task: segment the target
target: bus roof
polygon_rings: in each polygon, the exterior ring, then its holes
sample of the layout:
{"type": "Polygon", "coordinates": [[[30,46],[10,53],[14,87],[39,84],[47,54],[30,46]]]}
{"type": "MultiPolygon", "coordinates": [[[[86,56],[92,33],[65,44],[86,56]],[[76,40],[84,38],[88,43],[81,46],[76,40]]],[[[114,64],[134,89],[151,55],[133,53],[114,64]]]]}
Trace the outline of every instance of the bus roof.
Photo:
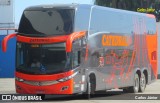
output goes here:
{"type": "Polygon", "coordinates": [[[112,12],[116,13],[114,12],[120,12],[126,14],[134,15],[139,16],[143,16],[151,18],[155,18],[154,15],[150,14],[149,15],[151,16],[146,15],[146,13],[137,13],[139,12],[125,10],[112,8],[108,7],[104,7],[96,5],[86,4],[78,4],[74,3],[72,4],[58,4],[44,5],[31,6],[25,9],[26,10],[42,10],[46,8],[46,9],[49,8],[47,9],[58,8],[71,9],[82,8],[80,7],[87,8],[92,8],[93,7],[98,9],[98,8],[102,10],[114,11],[112,12]]]}
{"type": "Polygon", "coordinates": [[[47,8],[49,9],[56,8],[63,8],[74,9],[80,4],[53,4],[49,5],[41,5],[31,6],[25,9],[26,10],[39,10],[47,8]]]}

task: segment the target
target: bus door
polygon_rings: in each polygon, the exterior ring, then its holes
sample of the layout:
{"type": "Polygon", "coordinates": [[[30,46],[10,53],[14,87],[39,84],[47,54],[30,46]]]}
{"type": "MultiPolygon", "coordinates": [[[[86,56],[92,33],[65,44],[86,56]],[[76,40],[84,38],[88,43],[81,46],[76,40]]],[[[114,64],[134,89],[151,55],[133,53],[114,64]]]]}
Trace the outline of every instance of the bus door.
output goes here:
{"type": "Polygon", "coordinates": [[[74,87],[73,85],[74,89],[74,93],[78,93],[84,91],[84,78],[82,78],[83,68],[83,63],[82,65],[83,60],[81,59],[83,59],[82,52],[82,44],[81,46],[82,42],[81,44],[82,40],[80,39],[73,41],[72,52],[71,51],[72,57],[72,68],[75,74],[76,74],[74,78],[74,87]]]}

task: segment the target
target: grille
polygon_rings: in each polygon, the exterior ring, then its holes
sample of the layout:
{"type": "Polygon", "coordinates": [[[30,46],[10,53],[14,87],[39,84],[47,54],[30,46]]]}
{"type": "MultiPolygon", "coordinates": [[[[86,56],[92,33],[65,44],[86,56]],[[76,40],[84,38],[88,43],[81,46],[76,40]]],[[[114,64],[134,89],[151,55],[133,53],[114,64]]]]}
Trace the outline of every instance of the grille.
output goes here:
{"type": "Polygon", "coordinates": [[[46,86],[56,84],[60,82],[53,80],[55,81],[44,81],[40,82],[34,81],[25,81],[22,83],[30,84],[28,85],[41,86],[46,86]]]}

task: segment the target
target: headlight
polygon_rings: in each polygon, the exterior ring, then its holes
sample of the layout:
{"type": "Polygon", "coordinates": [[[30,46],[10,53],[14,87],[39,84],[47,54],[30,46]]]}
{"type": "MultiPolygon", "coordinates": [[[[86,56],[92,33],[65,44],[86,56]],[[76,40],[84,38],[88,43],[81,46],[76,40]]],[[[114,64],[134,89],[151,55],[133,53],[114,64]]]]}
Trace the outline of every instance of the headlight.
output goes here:
{"type": "Polygon", "coordinates": [[[59,82],[63,82],[69,80],[74,77],[74,76],[78,74],[78,72],[75,72],[75,73],[67,77],[57,80],[59,82]]]}
{"type": "Polygon", "coordinates": [[[15,76],[15,80],[16,80],[20,82],[24,82],[24,79],[23,79],[16,77],[15,76]]]}
{"type": "Polygon", "coordinates": [[[57,80],[59,82],[63,82],[68,80],[72,78],[70,76],[68,77],[57,80]]]}

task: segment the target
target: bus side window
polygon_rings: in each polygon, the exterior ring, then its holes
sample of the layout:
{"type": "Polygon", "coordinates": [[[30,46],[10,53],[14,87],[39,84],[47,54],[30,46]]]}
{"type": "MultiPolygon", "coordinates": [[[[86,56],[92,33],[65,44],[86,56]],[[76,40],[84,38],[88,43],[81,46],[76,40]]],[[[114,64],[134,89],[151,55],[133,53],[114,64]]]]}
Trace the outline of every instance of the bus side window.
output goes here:
{"type": "Polygon", "coordinates": [[[72,64],[73,68],[80,66],[80,51],[77,51],[73,53],[73,57],[72,61],[73,60],[72,62],[73,66],[72,64]]]}

